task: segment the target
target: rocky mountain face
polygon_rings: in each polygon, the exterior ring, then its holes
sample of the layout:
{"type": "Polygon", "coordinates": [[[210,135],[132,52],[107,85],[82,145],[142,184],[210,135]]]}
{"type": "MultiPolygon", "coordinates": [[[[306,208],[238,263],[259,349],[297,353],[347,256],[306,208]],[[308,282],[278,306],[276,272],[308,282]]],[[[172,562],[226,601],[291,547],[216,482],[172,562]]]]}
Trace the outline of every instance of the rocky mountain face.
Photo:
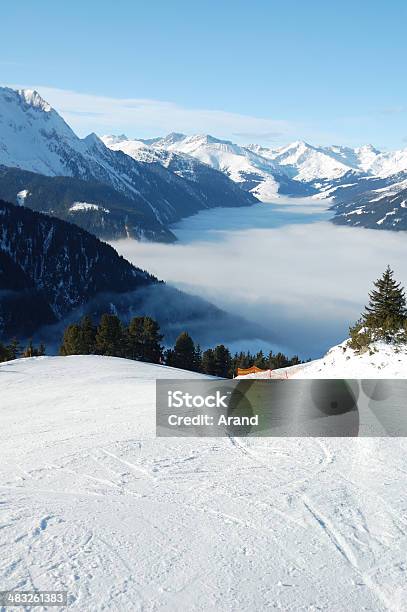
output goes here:
{"type": "Polygon", "coordinates": [[[104,312],[114,312],[125,322],[135,315],[150,315],[158,321],[168,343],[173,343],[181,331],[189,330],[197,341],[215,343],[220,338],[232,342],[244,332],[260,337],[266,331],[260,327],[223,311],[204,300],[178,290],[159,281],[153,276],[129,263],[110,246],[76,225],[0,200],[0,341],[7,341],[16,335],[20,340],[38,334],[37,338],[44,341],[51,352],[58,350],[63,326],[89,313],[96,322],[104,312]]]}
{"type": "Polygon", "coordinates": [[[374,229],[384,229],[396,231],[407,230],[407,177],[402,176],[400,181],[388,185],[383,187],[377,187],[383,184],[382,180],[375,181],[376,188],[340,199],[334,205],[335,212],[334,223],[340,225],[356,226],[374,229]]]}
{"type": "MultiPolygon", "coordinates": [[[[154,238],[150,220],[162,227],[156,232],[159,239],[168,232],[168,224],[206,208],[214,206],[210,196],[210,187],[204,184],[197,186],[158,162],[138,161],[119,150],[111,150],[93,133],[83,139],[79,139],[58,113],[34,91],[0,88],[0,165],[27,171],[50,177],[66,177],[105,185],[116,192],[116,199],[125,198],[127,203],[131,202],[133,215],[141,215],[140,225],[135,224],[135,234],[141,234],[145,229],[145,236],[154,238]],[[145,225],[142,218],[146,215],[145,225]]],[[[221,184],[222,190],[217,199],[224,206],[247,206],[256,202],[255,197],[237,188],[234,183],[222,176],[216,180],[221,184]]],[[[121,219],[122,237],[127,236],[127,220],[124,214],[121,219]]],[[[94,195],[88,202],[97,206],[101,204],[94,195]]],[[[116,224],[111,237],[116,237],[118,225],[116,224]]],[[[30,191],[25,185],[20,191],[30,191]]],[[[30,199],[26,199],[25,205],[29,206],[30,199]]],[[[54,210],[54,214],[59,214],[59,210],[54,210]]],[[[15,201],[17,193],[11,199],[15,201]]],[[[210,178],[215,181],[213,173],[210,178]]]]}
{"type": "Polygon", "coordinates": [[[38,212],[46,213],[75,224],[105,240],[113,240],[127,237],[142,240],[151,240],[165,242],[173,242],[176,238],[167,227],[158,222],[150,206],[140,197],[129,198],[118,192],[108,185],[94,181],[86,181],[71,177],[51,177],[19,169],[0,166],[0,198],[20,206],[25,206],[38,212]]]}
{"type": "Polygon", "coordinates": [[[110,246],[75,225],[0,200],[0,336],[9,336],[14,333],[30,333],[40,325],[51,323],[61,319],[70,312],[97,296],[105,293],[118,294],[131,291],[157,283],[157,279],[129,263],[110,246]]]}

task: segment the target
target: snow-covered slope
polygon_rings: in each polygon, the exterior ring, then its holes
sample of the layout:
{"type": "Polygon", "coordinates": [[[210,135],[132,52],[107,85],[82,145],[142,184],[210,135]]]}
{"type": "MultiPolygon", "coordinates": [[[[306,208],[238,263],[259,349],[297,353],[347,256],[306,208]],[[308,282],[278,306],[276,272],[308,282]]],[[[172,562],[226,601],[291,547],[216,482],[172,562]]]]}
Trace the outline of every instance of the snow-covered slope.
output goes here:
{"type": "Polygon", "coordinates": [[[322,147],[314,146],[302,141],[297,141],[288,145],[274,149],[263,148],[258,145],[249,145],[247,148],[272,161],[278,166],[286,168],[287,172],[297,180],[308,182],[323,179],[337,179],[352,171],[358,173],[381,177],[387,177],[407,170],[407,149],[388,152],[381,152],[370,145],[355,148],[340,146],[332,146],[322,147]]]}
{"type": "Polygon", "coordinates": [[[386,177],[391,176],[403,171],[407,171],[407,148],[405,149],[387,152],[380,152],[376,151],[377,155],[361,163],[361,168],[373,175],[381,177],[386,177]]]}
{"type": "Polygon", "coordinates": [[[407,174],[403,174],[404,179],[391,182],[386,186],[368,191],[364,191],[353,198],[350,193],[343,201],[339,200],[335,205],[336,214],[333,220],[335,224],[365,227],[373,229],[386,229],[395,231],[407,230],[407,174]]]}
{"type": "Polygon", "coordinates": [[[372,345],[372,351],[358,354],[348,347],[348,339],[342,343],[330,349],[323,358],[300,365],[262,373],[248,375],[243,378],[311,378],[322,379],[345,378],[398,379],[407,377],[407,346],[394,346],[381,342],[377,342],[372,345]]]}
{"type": "Polygon", "coordinates": [[[280,168],[272,160],[262,156],[246,148],[225,140],[221,140],[209,135],[201,135],[187,136],[175,133],[161,139],[154,139],[144,142],[157,149],[183,153],[194,157],[227,175],[244,189],[250,191],[262,201],[275,200],[279,191],[295,194],[305,194],[301,189],[300,185],[292,182],[285,171],[280,168]]]}
{"type": "MultiPolygon", "coordinates": [[[[403,188],[403,182],[407,176],[407,149],[390,152],[381,152],[370,145],[354,148],[341,146],[317,147],[301,141],[275,149],[269,149],[254,145],[248,145],[249,149],[270,160],[283,169],[294,179],[308,184],[318,191],[317,197],[331,197],[337,202],[349,203],[351,215],[353,209],[359,210],[360,206],[380,199],[374,192],[376,185],[388,189],[391,196],[400,193],[403,188]],[[358,205],[353,206],[356,200],[358,205]]],[[[376,222],[379,218],[373,220],[368,217],[364,226],[372,227],[371,221],[376,222]]],[[[354,219],[350,218],[345,221],[354,224],[359,224],[361,220],[353,223],[354,219]]],[[[373,212],[372,207],[368,206],[368,213],[373,212]]],[[[392,227],[388,229],[398,229],[392,227]]]]}
{"type": "Polygon", "coordinates": [[[207,207],[220,206],[238,206],[257,202],[253,195],[241,189],[227,174],[219,170],[191,155],[162,148],[157,148],[138,140],[131,140],[124,136],[102,136],[101,140],[112,150],[122,152],[139,162],[151,164],[159,164],[177,176],[187,181],[190,190],[203,202],[207,202],[207,207]]]}
{"type": "Polygon", "coordinates": [[[73,167],[69,169],[71,155],[72,165],[76,162],[78,166],[78,172],[85,172],[84,163],[81,159],[86,153],[86,143],[78,138],[66,123],[36,91],[30,90],[14,90],[7,88],[0,88],[0,164],[18,167],[45,175],[73,175],[73,167]]]}
{"type": "MultiPolygon", "coordinates": [[[[107,135],[100,138],[111,150],[120,151],[138,161],[148,163],[158,163],[167,168],[171,168],[174,173],[187,179],[196,182],[200,171],[204,165],[204,169],[211,168],[208,164],[204,164],[197,159],[188,154],[178,153],[161,148],[155,148],[139,140],[129,139],[124,136],[107,135]]],[[[218,176],[213,174],[211,176],[218,176]]]]}
{"type": "Polygon", "coordinates": [[[160,159],[159,155],[155,152],[153,148],[148,146],[142,141],[134,139],[128,139],[126,135],[122,134],[123,135],[104,135],[100,137],[101,141],[112,150],[119,150],[136,159],[140,158],[144,161],[152,162],[153,161],[159,161],[160,159]]]}
{"type": "Polygon", "coordinates": [[[344,612],[403,610],[407,598],[405,549],[407,544],[405,506],[407,440],[403,439],[268,438],[155,438],[155,378],[192,378],[198,375],[167,368],[112,358],[88,356],[37,358],[0,364],[0,453],[1,526],[0,575],[2,589],[26,589],[67,590],[70,609],[83,611],[186,610],[252,611],[273,608],[284,610],[332,610],[344,612]]]}
{"type": "Polygon", "coordinates": [[[255,145],[250,146],[250,149],[256,151],[264,157],[285,168],[289,175],[300,181],[309,182],[317,179],[336,178],[341,177],[352,169],[356,169],[356,165],[351,165],[349,156],[343,159],[341,155],[334,151],[334,147],[325,149],[320,147],[315,147],[304,142],[298,141],[276,149],[268,149],[259,147],[255,145]]]}
{"type": "Polygon", "coordinates": [[[15,167],[49,176],[69,176],[85,179],[98,179],[112,184],[121,191],[136,191],[129,176],[120,176],[119,170],[120,162],[119,157],[115,158],[94,133],[81,140],[62,118],[36,91],[24,89],[18,90],[0,87],[0,164],[9,167],[15,167]]]}
{"type": "MultiPolygon", "coordinates": [[[[190,186],[183,178],[162,165],[140,162],[118,150],[111,150],[93,133],[83,139],[78,138],[61,117],[36,92],[29,90],[14,90],[7,88],[0,88],[0,165],[17,168],[49,176],[64,176],[108,185],[121,194],[134,201],[134,209],[138,210],[140,201],[150,209],[156,222],[163,225],[176,221],[183,217],[215,205],[197,190],[192,190],[190,186]]],[[[249,205],[255,202],[254,198],[238,189],[231,181],[229,191],[224,187],[223,205],[249,205]]]]}
{"type": "Polygon", "coordinates": [[[105,183],[129,197],[142,197],[154,212],[157,219],[162,222],[170,213],[168,201],[161,206],[160,197],[165,196],[166,183],[171,183],[173,179],[170,174],[161,176],[151,175],[147,169],[119,153],[112,152],[93,133],[83,139],[78,138],[57,112],[34,91],[0,88],[0,164],[9,167],[14,167],[48,176],[65,176],[105,183]],[[155,201],[151,192],[160,183],[160,179],[165,182],[161,186],[162,195],[156,193],[155,201]]]}
{"type": "Polygon", "coordinates": [[[104,142],[112,147],[116,146],[122,150],[129,149],[137,150],[139,155],[143,144],[160,150],[173,151],[193,156],[216,169],[225,173],[244,188],[249,190],[260,199],[266,201],[275,199],[278,192],[297,196],[308,184],[308,193],[319,191],[326,196],[333,195],[329,192],[339,186],[344,187],[366,176],[389,177],[407,169],[407,149],[393,152],[381,152],[370,145],[354,148],[342,146],[330,146],[322,147],[314,146],[302,141],[298,141],[273,149],[254,144],[245,147],[207,135],[186,136],[182,134],[172,133],[165,137],[141,141],[120,142],[120,137],[107,137],[104,142]],[[346,177],[346,181],[340,181],[346,177]]]}

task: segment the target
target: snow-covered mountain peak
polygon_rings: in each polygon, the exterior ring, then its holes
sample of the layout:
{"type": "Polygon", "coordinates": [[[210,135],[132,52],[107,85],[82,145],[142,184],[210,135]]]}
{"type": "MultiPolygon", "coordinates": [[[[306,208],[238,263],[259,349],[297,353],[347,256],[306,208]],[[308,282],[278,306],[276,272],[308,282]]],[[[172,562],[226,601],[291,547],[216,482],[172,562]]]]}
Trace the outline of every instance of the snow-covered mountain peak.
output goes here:
{"type": "MultiPolygon", "coordinates": [[[[175,160],[165,151],[160,151],[137,141],[124,140],[120,142],[130,149],[123,151],[121,146],[114,150],[117,145],[108,147],[94,132],[82,140],[76,135],[57,112],[43,102],[41,98],[33,92],[20,92],[0,87],[0,165],[51,177],[71,177],[82,181],[100,183],[108,186],[119,194],[121,198],[129,198],[143,218],[142,224],[149,232],[154,225],[160,235],[164,225],[179,219],[184,214],[215,206],[226,205],[248,205],[256,201],[253,197],[239,189],[230,181],[205,167],[198,171],[198,163],[193,160],[195,168],[189,161],[175,160]],[[143,155],[138,157],[133,152],[138,148],[143,151],[143,155]]],[[[84,197],[80,195],[78,201],[93,202],[84,197]]],[[[16,193],[27,188],[25,184],[16,193]]],[[[120,225],[124,218],[120,212],[120,225]]]]}
{"type": "Polygon", "coordinates": [[[318,179],[335,178],[341,177],[351,169],[351,166],[331,150],[313,146],[303,141],[297,141],[285,146],[262,154],[273,160],[279,165],[287,167],[292,177],[305,182],[318,179]]]}
{"type": "Polygon", "coordinates": [[[98,144],[103,141],[101,141],[101,140],[96,133],[92,132],[93,133],[88,134],[83,140],[84,143],[92,145],[93,144],[98,144]]]}
{"type": "Polygon", "coordinates": [[[104,136],[100,139],[107,147],[114,151],[120,151],[138,161],[149,163],[157,162],[158,163],[162,163],[162,152],[167,152],[164,150],[156,149],[142,141],[125,138],[121,140],[119,136],[104,136]]]}
{"type": "Polygon", "coordinates": [[[71,175],[63,169],[68,165],[68,160],[64,159],[64,153],[68,148],[72,151],[79,152],[83,146],[80,140],[62,118],[37,92],[30,90],[15,90],[8,88],[0,88],[0,164],[11,167],[16,167],[46,175],[71,175]]]}
{"type": "Polygon", "coordinates": [[[298,140],[278,148],[269,150],[280,156],[284,155],[297,156],[302,155],[309,150],[315,150],[317,148],[301,140],[298,140]]]}
{"type": "Polygon", "coordinates": [[[49,112],[53,111],[52,107],[44,100],[36,90],[28,89],[20,89],[16,92],[26,104],[33,107],[41,110],[45,112],[49,112]]]}
{"type": "Polygon", "coordinates": [[[230,147],[234,150],[240,149],[239,145],[234,145],[231,141],[219,139],[209,134],[197,134],[189,136],[182,135],[182,134],[173,133],[161,139],[154,139],[154,141],[150,141],[153,146],[157,148],[162,148],[186,153],[190,153],[202,147],[215,147],[222,148],[230,147]]]}
{"type": "Polygon", "coordinates": [[[357,158],[358,162],[360,168],[365,171],[369,171],[369,170],[376,159],[381,153],[375,148],[371,144],[367,144],[362,146],[355,149],[354,151],[357,158]]]}
{"type": "Polygon", "coordinates": [[[144,139],[141,141],[148,145],[153,145],[162,148],[167,148],[183,141],[188,137],[184,133],[172,132],[167,135],[168,136],[163,137],[159,137],[150,139],[144,139]]]}
{"type": "Polygon", "coordinates": [[[223,144],[230,145],[234,144],[230,141],[217,138],[209,134],[199,134],[192,136],[187,139],[190,142],[195,142],[201,144],[207,145],[216,144],[223,144]]]}
{"type": "Polygon", "coordinates": [[[120,134],[122,135],[104,135],[99,138],[103,141],[106,146],[114,145],[124,141],[128,141],[129,140],[127,136],[124,134],[120,134]]]}
{"type": "MultiPolygon", "coordinates": [[[[208,134],[197,134],[189,136],[177,134],[170,134],[166,137],[159,139],[143,140],[142,142],[152,147],[157,151],[164,151],[191,156],[217,170],[222,172],[244,189],[250,192],[261,200],[272,201],[277,198],[281,178],[283,180],[286,191],[290,189],[289,182],[292,188],[291,192],[298,193],[302,187],[296,184],[291,185],[291,180],[284,169],[279,168],[269,156],[264,156],[254,147],[250,149],[236,144],[229,140],[220,139],[208,134]]],[[[124,143],[120,143],[120,148],[124,151],[124,143]]]]}
{"type": "Polygon", "coordinates": [[[366,144],[354,149],[358,152],[363,153],[370,153],[379,154],[380,152],[379,150],[375,148],[372,144],[366,144]]]}
{"type": "MultiPolygon", "coordinates": [[[[71,129],[64,120],[35,90],[0,88],[0,165],[18,168],[49,176],[72,176],[86,180],[93,178],[112,185],[114,189],[132,194],[140,191],[133,186],[133,181],[139,182],[139,167],[132,162],[158,163],[182,177],[192,181],[197,169],[187,157],[191,157],[225,174],[242,188],[263,201],[274,201],[279,192],[290,195],[314,195],[317,189],[323,197],[340,191],[341,195],[361,179],[368,177],[385,178],[387,187],[393,181],[399,183],[407,171],[407,149],[390,152],[380,152],[371,145],[353,148],[340,145],[326,146],[314,146],[303,140],[298,140],[277,148],[267,148],[256,144],[244,146],[207,134],[186,135],[175,131],[163,137],[148,139],[130,139],[124,134],[99,137],[94,133],[81,140],[71,129]],[[133,161],[124,159],[119,151],[133,157],[133,161]]],[[[172,184],[174,177],[166,175],[172,184]]]]}
{"type": "Polygon", "coordinates": [[[287,146],[287,148],[297,150],[303,151],[310,148],[314,149],[315,147],[302,140],[298,140],[291,143],[287,146]]]}

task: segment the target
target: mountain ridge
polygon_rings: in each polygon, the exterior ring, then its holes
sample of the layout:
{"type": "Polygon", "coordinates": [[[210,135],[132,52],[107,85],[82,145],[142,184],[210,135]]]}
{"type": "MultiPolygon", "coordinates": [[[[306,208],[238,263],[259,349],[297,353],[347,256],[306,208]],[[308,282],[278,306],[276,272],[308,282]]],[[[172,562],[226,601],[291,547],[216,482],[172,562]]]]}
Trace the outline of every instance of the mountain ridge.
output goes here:
{"type": "Polygon", "coordinates": [[[170,242],[176,239],[169,228],[171,224],[205,209],[220,206],[249,206],[259,201],[274,202],[280,195],[331,198],[336,215],[334,222],[383,229],[405,229],[404,195],[400,194],[397,221],[390,218],[394,215],[393,198],[404,189],[404,181],[407,177],[407,148],[385,153],[370,145],[352,148],[340,145],[316,146],[300,140],[281,147],[269,148],[254,144],[244,146],[207,134],[186,135],[178,132],[151,139],[131,139],[124,135],[99,137],[93,132],[81,140],[60,115],[34,90],[0,88],[0,197],[74,222],[104,239],[130,238],[170,242]],[[376,193],[387,187],[389,192],[376,193]]]}
{"type": "Polygon", "coordinates": [[[82,306],[97,295],[107,292],[120,294],[160,282],[155,277],[128,262],[110,246],[74,224],[0,200],[0,336],[16,333],[32,333],[38,326],[52,323],[60,320],[74,309],[82,306]]]}
{"type": "MultiPolygon", "coordinates": [[[[129,200],[133,200],[135,212],[148,208],[156,223],[164,227],[163,232],[168,231],[168,225],[200,210],[212,207],[212,202],[205,192],[207,185],[203,184],[197,189],[187,181],[161,164],[138,161],[119,150],[111,150],[93,133],[82,139],[78,137],[60,115],[35,91],[0,88],[0,165],[17,168],[50,177],[63,176],[86,181],[106,184],[129,200]]],[[[237,189],[233,182],[220,177],[224,206],[249,206],[257,201],[252,195],[237,189]]]]}
{"type": "Polygon", "coordinates": [[[223,172],[242,187],[263,201],[272,201],[281,194],[290,195],[318,195],[318,197],[337,197],[336,189],[340,187],[342,196],[348,186],[347,182],[350,176],[355,181],[371,177],[391,180],[401,172],[407,172],[407,149],[390,152],[383,152],[369,144],[354,148],[340,145],[316,146],[300,140],[275,148],[269,148],[255,144],[239,145],[229,140],[220,139],[208,134],[185,135],[178,133],[171,133],[165,137],[148,139],[134,139],[114,137],[102,137],[110,147],[109,140],[115,139],[113,148],[125,151],[132,146],[140,149],[144,146],[161,151],[168,151],[191,156],[223,172]]]}

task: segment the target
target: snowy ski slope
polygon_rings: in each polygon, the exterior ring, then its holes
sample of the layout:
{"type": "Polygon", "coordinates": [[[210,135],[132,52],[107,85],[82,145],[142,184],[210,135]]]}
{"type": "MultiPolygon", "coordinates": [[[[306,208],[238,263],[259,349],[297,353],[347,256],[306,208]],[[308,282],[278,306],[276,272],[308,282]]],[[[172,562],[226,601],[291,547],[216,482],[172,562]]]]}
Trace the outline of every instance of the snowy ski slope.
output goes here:
{"type": "Polygon", "coordinates": [[[67,589],[72,610],[166,610],[252,611],[265,609],[350,611],[371,610],[406,611],[407,591],[407,441],[403,439],[316,439],[155,438],[154,382],[157,377],[192,378],[192,373],[113,358],[89,356],[83,357],[50,357],[19,360],[0,365],[0,579],[1,589],[67,589]]]}

